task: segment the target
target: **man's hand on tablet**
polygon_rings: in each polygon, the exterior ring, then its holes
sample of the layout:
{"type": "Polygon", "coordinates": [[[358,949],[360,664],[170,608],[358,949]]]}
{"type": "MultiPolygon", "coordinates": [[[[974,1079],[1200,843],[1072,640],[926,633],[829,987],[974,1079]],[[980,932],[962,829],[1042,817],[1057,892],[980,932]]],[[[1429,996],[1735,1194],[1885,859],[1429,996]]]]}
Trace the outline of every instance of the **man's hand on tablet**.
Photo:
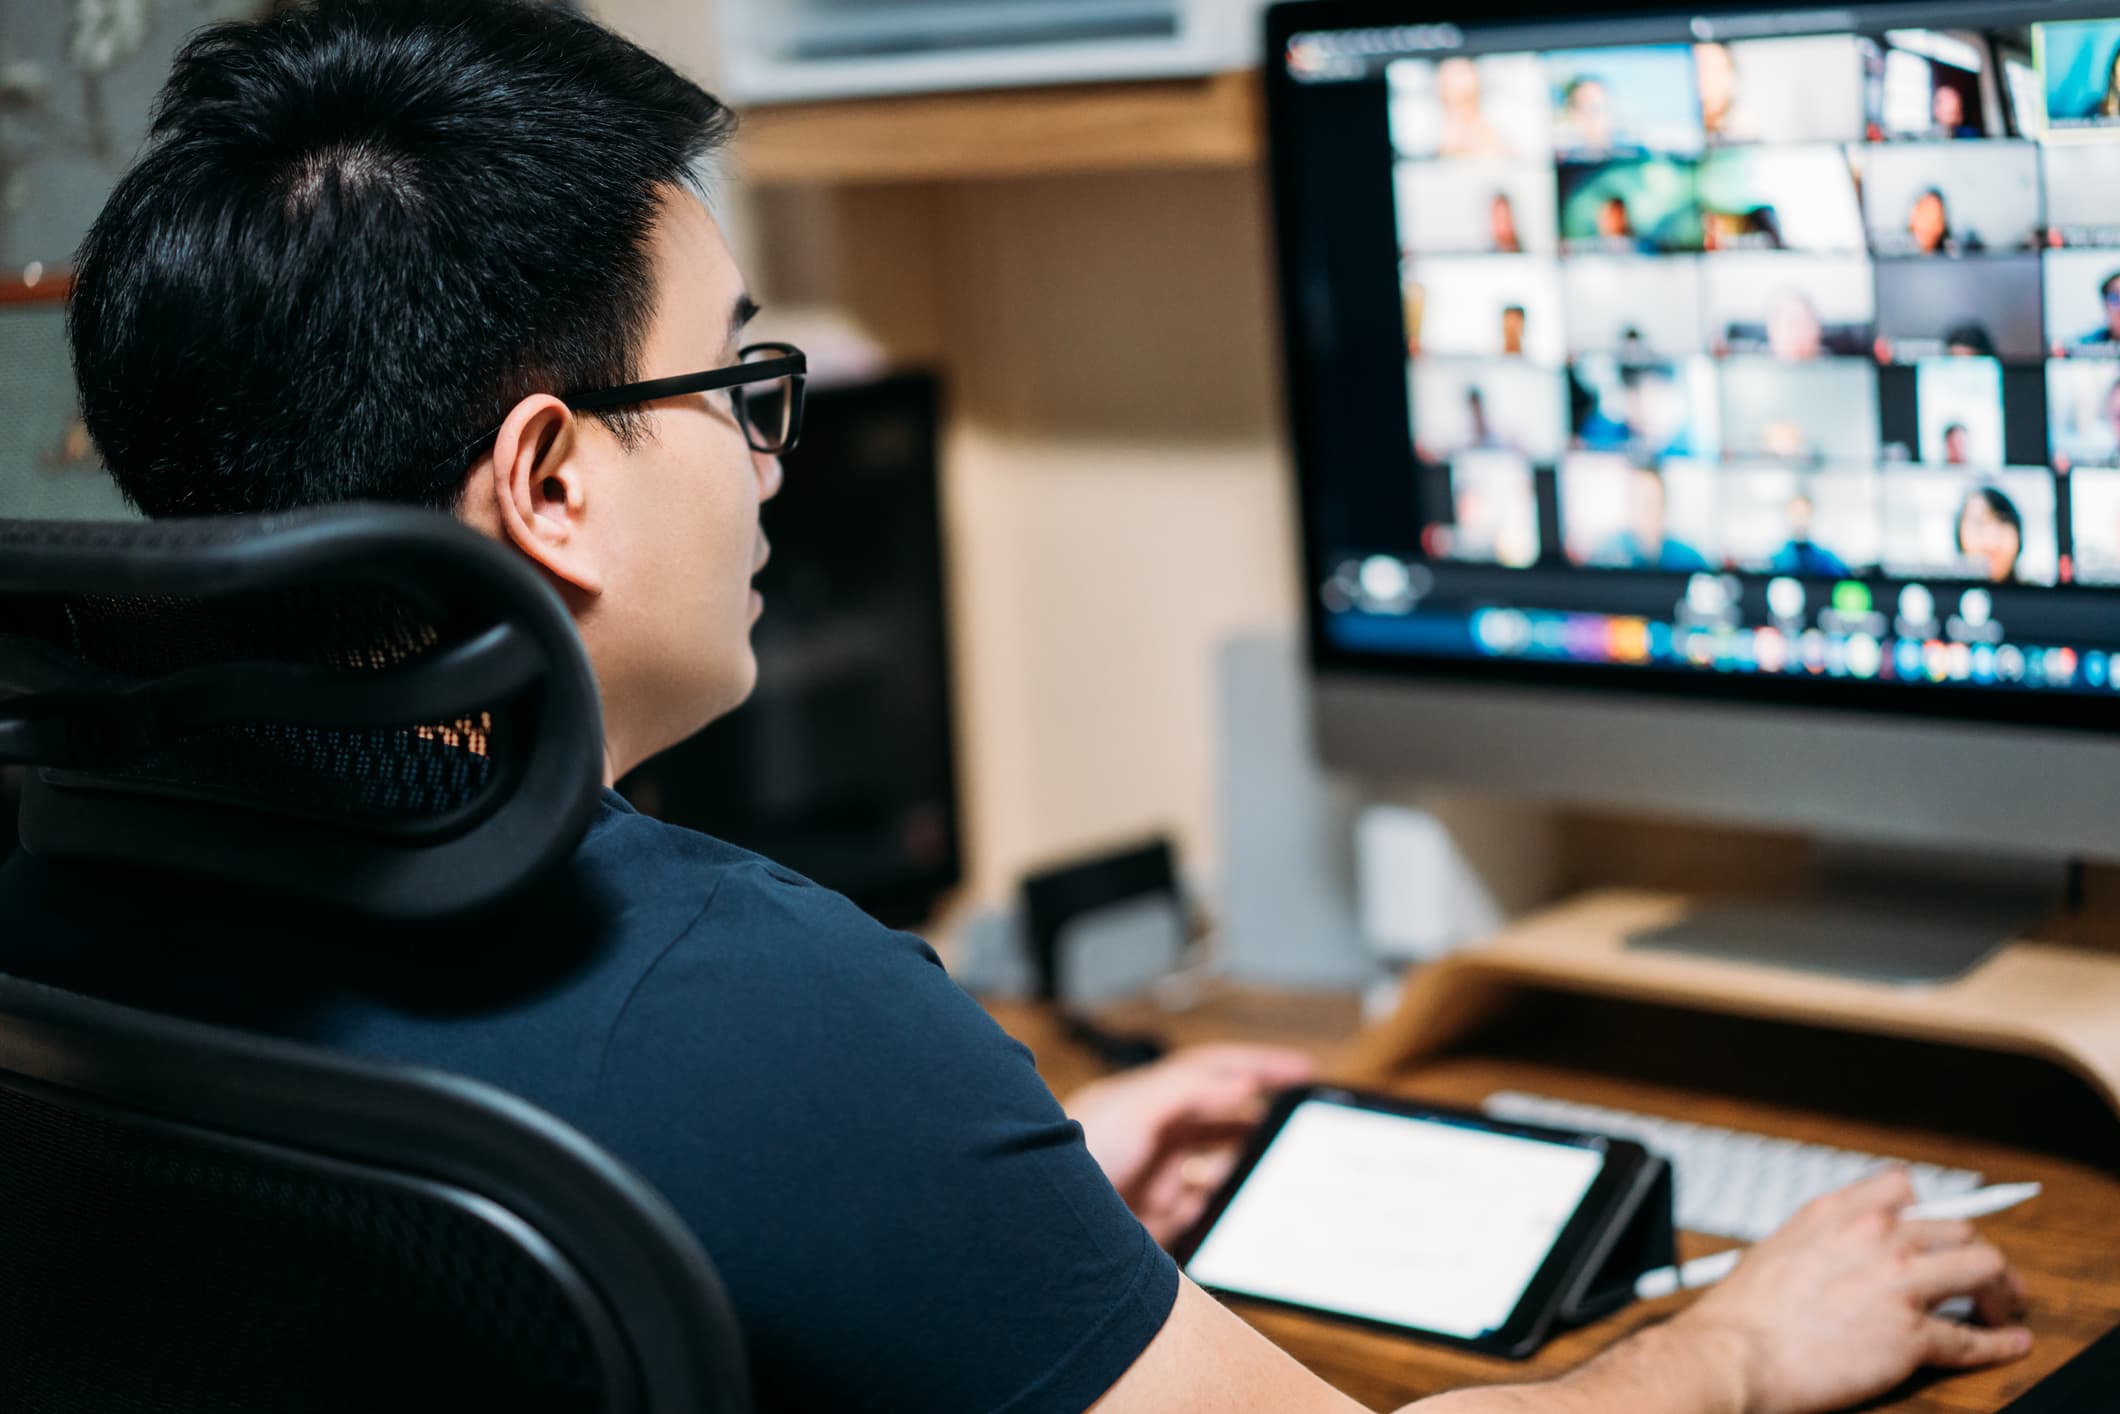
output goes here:
{"type": "Polygon", "coordinates": [[[1198,1219],[1209,1197],[1229,1171],[1239,1143],[1261,1119],[1273,1093],[1311,1080],[1316,1066],[1310,1055],[1269,1046],[1222,1044],[1183,1049],[1156,1064],[1093,1082],[1068,1097],[1065,1111],[1082,1125],[1088,1150],[1129,1206],[1159,1243],[1167,1246],[1198,1219]]]}

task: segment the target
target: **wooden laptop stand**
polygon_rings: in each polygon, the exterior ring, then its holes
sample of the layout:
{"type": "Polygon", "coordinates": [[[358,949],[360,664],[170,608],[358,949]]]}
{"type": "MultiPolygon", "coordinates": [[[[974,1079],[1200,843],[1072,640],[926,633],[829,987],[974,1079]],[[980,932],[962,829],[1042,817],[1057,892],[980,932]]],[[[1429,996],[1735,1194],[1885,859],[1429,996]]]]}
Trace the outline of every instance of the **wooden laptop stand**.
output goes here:
{"type": "Polygon", "coordinates": [[[1633,947],[1627,940],[1676,922],[1699,900],[1675,893],[1609,889],[1585,894],[1520,921],[1490,942],[1416,972],[1392,1018],[1367,1030],[1349,1058],[1349,1073],[1379,1077],[1399,1074],[1448,1048],[1523,995],[1542,992],[1608,998],[2004,1052],[2051,1062],[2079,1076],[2120,1116],[2120,926],[2109,920],[2070,916],[2039,930],[2039,939],[2009,942],[1961,978],[1933,984],[1878,983],[1633,947]]]}

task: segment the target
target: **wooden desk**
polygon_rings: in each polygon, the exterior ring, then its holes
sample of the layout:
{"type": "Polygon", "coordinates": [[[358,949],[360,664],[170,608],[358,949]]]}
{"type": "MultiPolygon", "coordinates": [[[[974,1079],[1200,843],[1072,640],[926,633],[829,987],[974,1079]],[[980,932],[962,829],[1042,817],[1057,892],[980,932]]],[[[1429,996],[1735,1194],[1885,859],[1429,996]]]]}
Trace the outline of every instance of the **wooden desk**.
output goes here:
{"type": "MultiPolygon", "coordinates": [[[[1620,1003],[1556,996],[1526,1003],[1379,1087],[1437,1102],[1472,1107],[1495,1089],[1514,1088],[1981,1171],[1992,1181],[2038,1180],[2047,1186],[2041,1199],[1983,1224],[2026,1275],[2036,1347],[2026,1360],[1999,1370],[1919,1381],[1879,1407],[1956,1414],[1997,1410],[2120,1320],[2120,1138],[2102,1099],[2073,1077],[2031,1060],[1620,1003]]],[[[1238,1305],[1247,1319],[1323,1376],[1368,1407],[1386,1409],[1453,1387],[1540,1378],[1570,1368],[1690,1298],[1640,1305],[1553,1342],[1532,1361],[1517,1366],[1326,1321],[1238,1305]]],[[[1156,1030],[1180,1045],[1219,1039],[1271,1041],[1310,1048],[1345,1080],[1377,1084],[1345,1068],[1357,1051],[1357,1012],[1352,1000],[1239,991],[1175,1019],[1137,1008],[1113,1015],[1115,1024],[1156,1030]]],[[[1035,1052],[1042,1074],[1063,1095],[1098,1071],[1036,1006],[993,1004],[994,1015],[1035,1052]]],[[[1681,1240],[1688,1257],[1725,1245],[1687,1233],[1681,1240]]]]}

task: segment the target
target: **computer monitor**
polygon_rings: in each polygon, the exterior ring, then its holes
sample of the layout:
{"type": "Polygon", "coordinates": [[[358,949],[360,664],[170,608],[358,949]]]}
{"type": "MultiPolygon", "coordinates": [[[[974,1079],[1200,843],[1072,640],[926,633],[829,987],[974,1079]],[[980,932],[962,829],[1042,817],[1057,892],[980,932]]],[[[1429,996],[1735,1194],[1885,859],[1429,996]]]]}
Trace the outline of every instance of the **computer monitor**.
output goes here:
{"type": "Polygon", "coordinates": [[[1315,716],[1326,761],[1376,775],[1874,841],[2054,857],[2120,856],[2120,1],[1667,8],[1495,5],[1451,24],[1396,0],[1318,0],[1278,7],[1269,18],[1269,109],[1291,417],[1300,478],[1315,716]]]}

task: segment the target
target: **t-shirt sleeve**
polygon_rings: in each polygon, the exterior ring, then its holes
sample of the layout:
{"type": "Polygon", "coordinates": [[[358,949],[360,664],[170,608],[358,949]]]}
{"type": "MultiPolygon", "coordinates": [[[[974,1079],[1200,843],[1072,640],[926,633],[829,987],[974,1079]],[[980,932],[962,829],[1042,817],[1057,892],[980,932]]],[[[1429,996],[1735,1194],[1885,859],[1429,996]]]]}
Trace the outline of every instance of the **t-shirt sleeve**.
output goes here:
{"type": "Polygon", "coordinates": [[[709,911],[643,975],[613,1029],[599,1075],[596,1130],[660,1188],[701,1237],[729,1290],[745,1332],[761,1406],[950,1414],[1079,1414],[1111,1387],[1161,1329],[1177,1297],[1177,1269],[1123,1205],[1020,1046],[951,982],[925,943],[884,929],[839,897],[765,865],[744,865],[722,880],[709,911]]]}

